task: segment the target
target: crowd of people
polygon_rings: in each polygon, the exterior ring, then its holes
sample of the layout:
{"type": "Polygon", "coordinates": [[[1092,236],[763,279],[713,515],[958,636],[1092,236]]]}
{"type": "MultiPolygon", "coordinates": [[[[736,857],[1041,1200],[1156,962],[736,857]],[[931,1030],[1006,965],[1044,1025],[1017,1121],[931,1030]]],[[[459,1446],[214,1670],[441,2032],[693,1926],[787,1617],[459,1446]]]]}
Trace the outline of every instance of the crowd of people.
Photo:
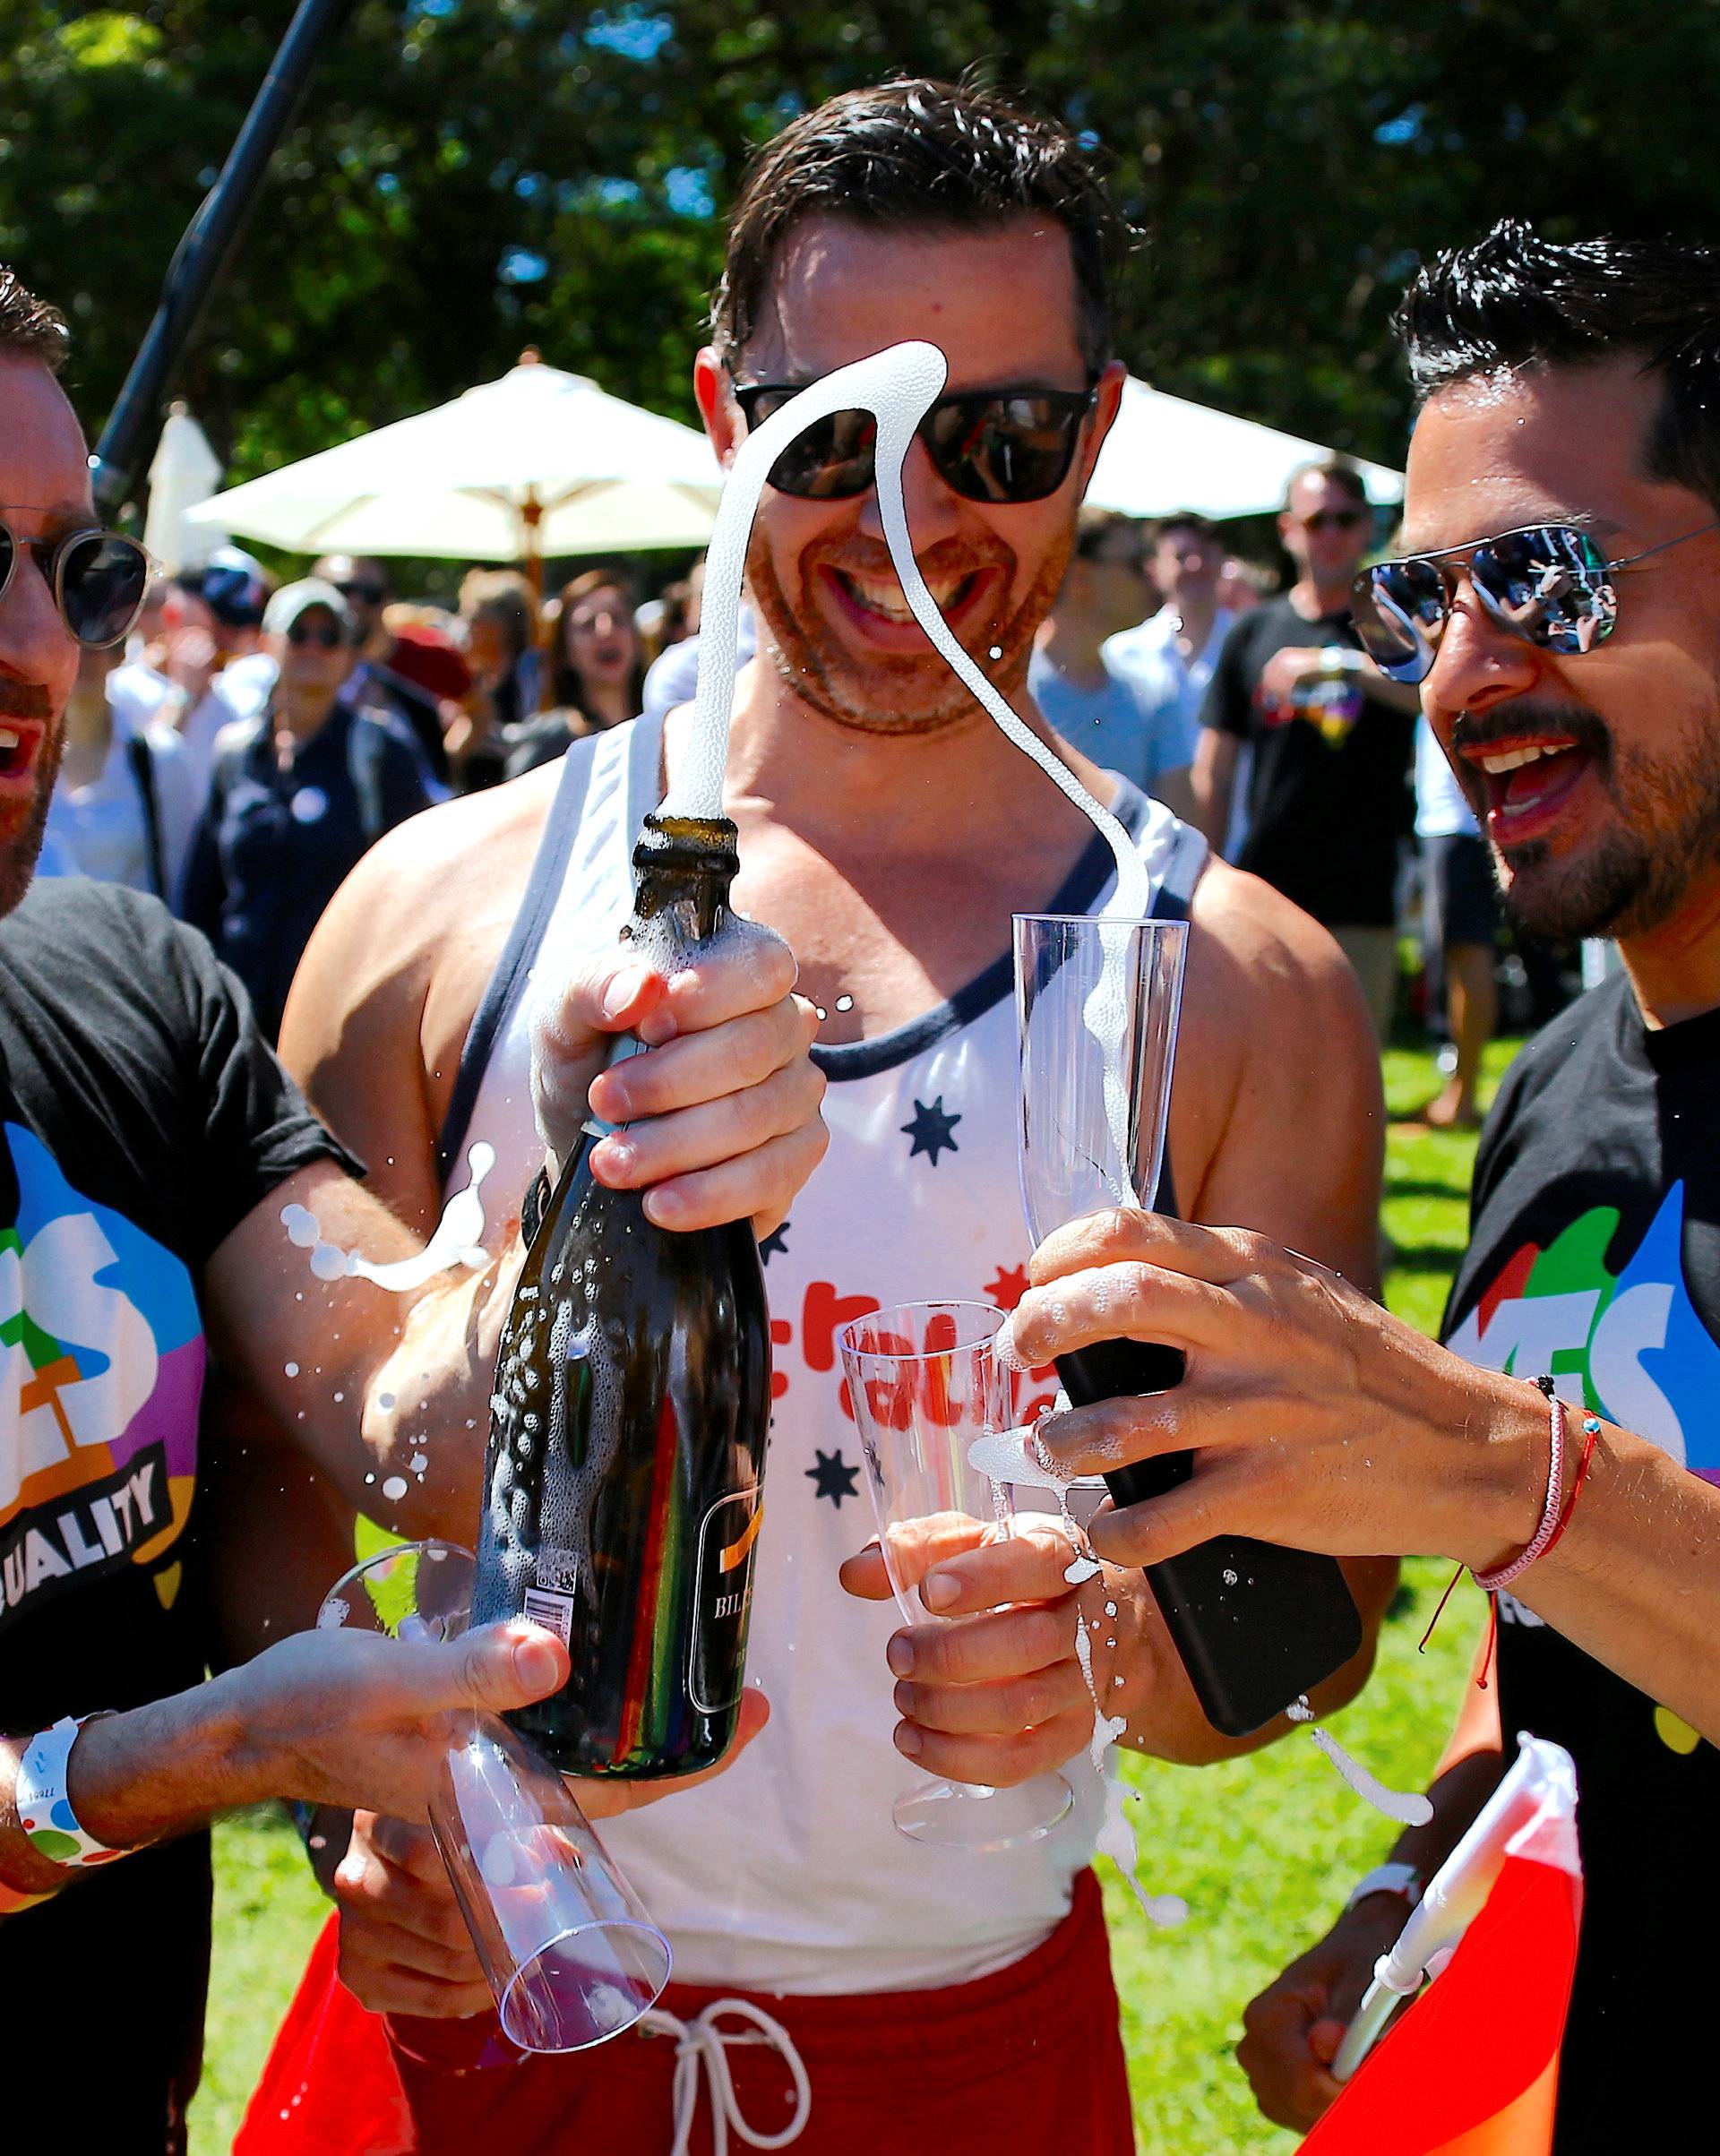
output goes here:
{"type": "MultiPolygon", "coordinates": [[[[561,757],[573,739],[686,702],[695,687],[703,560],[651,599],[619,563],[581,571],[541,608],[523,571],[476,568],[462,579],[456,608],[398,598],[383,561],[331,554],[278,590],[261,562],[224,545],[203,568],[154,585],[126,648],[83,654],[40,872],[90,875],[153,893],[205,933],[246,986],[271,1042],[309,934],[345,877],[385,830],[432,803],[503,783],[561,757]]],[[[1199,828],[1219,855],[1271,883],[1331,931],[1359,975],[1382,1044],[1408,1001],[1423,1002],[1450,1077],[1424,1111],[1433,1127],[1477,1126],[1481,1056],[1499,1021],[1498,972],[1510,952],[1480,829],[1408,689],[1379,674],[1350,626],[1349,588],[1363,561],[1380,551],[1380,520],[1355,467],[1337,457],[1295,473],[1277,523],[1292,582],[1229,550],[1219,528],[1200,512],[1176,511],[1151,521],[1083,508],[1061,585],[1034,640],[1026,687],[1051,733],[1199,828]],[[1420,953],[1406,982],[1401,967],[1409,936],[1420,953]]],[[[754,656],[757,621],[744,606],[736,657],[754,656]]]]}
{"type": "MultiPolygon", "coordinates": [[[[209,1922],[208,1817],[270,1793],[303,1800],[335,1902],[237,2143],[241,2155],[778,2145],[800,2075],[812,2092],[801,2146],[1123,2153],[1135,2144],[1109,1951],[1092,1870],[1102,1804],[1093,1777],[1043,1841],[1004,1855],[922,1850],[890,1820],[904,1755],[936,1775],[1006,1785],[1082,1759],[1096,1687],[1130,1747],[1191,1768],[1281,1738],[1283,1716],[1245,1741],[1200,1714],[1140,1568],[1217,1533],[1255,1533],[1342,1561],[1363,1621],[1363,1645],[1312,1699],[1324,1713],[1368,1679],[1399,1554],[1434,1551],[1498,1590],[1498,1682],[1470,1688],[1433,1791],[1432,1824],[1413,1830],[1249,2014],[1242,2061],[1264,2111],[1306,2126],[1338,2093],[1329,2067],[1377,1954],[1494,1785],[1518,1729],[1555,1738],[1574,1755],[1589,1886],[1553,2145],[1608,2150],[1640,2122],[1634,2069],[1652,2054],[1669,2117],[1702,2094],[1699,1991],[1648,1980],[1700,1927],[1710,1894],[1682,1855],[1714,1790],[1720,1714],[1705,1550],[1720,1526],[1720,1443],[1706,1383],[1720,1368],[1707,1044],[1720,1009],[1720,262],[1671,244],[1552,245],[1509,221],[1418,271],[1398,319],[1419,405],[1400,532],[1384,533],[1356,469],[1338,458],[1298,471],[1277,525],[1289,580],[1280,592],[1191,511],[1150,527],[1080,508],[1125,378],[1111,337],[1115,219],[1070,135],[1000,97],[915,81],[847,94],[790,123],[753,161],[732,218],[709,342],[691,358],[700,412],[727,460],[767,387],[810,382],[889,344],[934,337],[954,387],[927,417],[903,475],[920,563],[954,631],[1117,818],[1139,852],[1155,914],[1191,924],[1165,1170],[1151,1211],[1075,1223],[1031,1252],[1019,1219],[1009,956],[1012,912],[1102,913],[1116,891],[1109,850],[1068,800],[1034,777],[906,616],[881,530],[868,447],[810,435],[766,493],[750,555],[725,805],[739,829],[739,910],[756,924],[684,976],[646,983],[615,958],[640,820],[687,756],[700,596],[696,576],[644,603],[625,570],[576,576],[543,618],[517,573],[475,570],[454,616],[400,600],[385,564],[330,555],[278,587],[247,554],[115,598],[87,563],[88,477],[56,311],[0,270],[0,1080],[19,1381],[0,1433],[0,1953],[22,1998],[73,1997],[102,1940],[152,1943],[147,2000],[79,2103],[110,2146],[182,2148],[196,2074],[209,1922]],[[770,1721],[718,1773],[606,1828],[614,1852],[673,1941],[675,1977],[649,2027],[584,2054],[440,2071],[426,2025],[486,2005],[480,1973],[423,1825],[422,1761],[450,1707],[551,1688],[566,1664],[529,1627],[376,1658],[373,1641],[298,1634],[350,1557],[357,1516],[470,1541],[495,1328],[518,1254],[518,1207],[495,1209],[487,1271],[431,1283],[406,1305],[303,1264],[281,1229],[281,1200],[314,1211],[322,1239],[384,1258],[417,1249],[470,1147],[518,1194],[589,1113],[623,1126],[592,1154],[603,1179],[649,1188],[664,1225],[750,1218],[762,1238],[776,1354],[770,1524],[760,1542],[750,1664],[770,1721]],[[1091,1524],[1096,1577],[1052,1523],[955,1539],[921,1592],[942,1619],[899,1626],[855,1497],[859,1447],[833,1346],[839,1327],[911,1297],[994,1301],[1010,1310],[1000,1346],[1051,1406],[1055,1358],[1120,1333],[1182,1349],[1174,1393],[1054,1412],[1037,1425],[1040,1456],[1066,1475],[1193,1447],[1197,1472],[1145,1505],[1105,1507],[1091,1524]],[[1415,836],[1438,992],[1449,1010],[1450,1084],[1430,1121],[1475,1121],[1503,906],[1545,942],[1614,940],[1621,968],[1519,1058],[1480,1155],[1473,1238],[1440,1346],[1378,1302],[1383,1113],[1379,1052],[1398,997],[1405,849],[1415,836]],[[686,2066],[713,2053],[712,2117],[679,2142],[686,2066]],[[606,1039],[664,1000],[647,1052],[597,1077],[606,1039]]],[[[63,2088],[76,2031],[46,2027],[22,2078],[63,2088]]]]}

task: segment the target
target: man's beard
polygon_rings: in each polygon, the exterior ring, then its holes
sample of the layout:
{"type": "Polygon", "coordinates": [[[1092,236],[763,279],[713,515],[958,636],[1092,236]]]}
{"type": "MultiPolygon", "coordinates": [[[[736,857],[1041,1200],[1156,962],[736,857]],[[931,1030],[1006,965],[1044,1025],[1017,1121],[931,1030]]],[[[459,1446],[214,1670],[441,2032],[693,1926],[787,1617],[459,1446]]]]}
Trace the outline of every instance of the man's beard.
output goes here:
{"type": "MultiPolygon", "coordinates": [[[[761,657],[772,664],[791,692],[837,725],[856,732],[898,736],[929,734],[970,721],[979,708],[971,693],[929,642],[924,655],[882,656],[863,664],[826,624],[809,596],[800,615],[791,607],[764,541],[755,533],[748,560],[748,588],[770,633],[761,640],[761,657]]],[[[1056,597],[1074,541],[1072,529],[1064,542],[1052,550],[1028,593],[1004,624],[993,623],[984,640],[986,656],[976,662],[991,680],[1008,686],[1023,680],[1035,634],[1056,597]]],[[[959,546],[930,548],[918,561],[925,580],[994,566],[1002,571],[1001,588],[1007,595],[1015,574],[1016,558],[1002,550],[982,558],[959,546]]],[[[799,563],[803,596],[810,584],[809,556],[799,563]]]]}
{"type": "Polygon", "coordinates": [[[1656,930],[1680,911],[1696,875],[1720,863],[1720,726],[1697,727],[1683,751],[1652,758],[1642,751],[1623,749],[1601,722],[1587,711],[1532,708],[1518,701],[1491,716],[1493,723],[1458,720],[1455,745],[1475,745],[1542,724],[1569,734],[1590,754],[1592,772],[1618,811],[1621,821],[1569,863],[1560,864],[1546,839],[1493,851],[1509,880],[1503,897],[1513,921],[1544,941],[1634,937],[1656,930]]]}
{"type": "Polygon", "coordinates": [[[0,839],[0,917],[10,915],[27,894],[39,856],[47,818],[63,752],[63,726],[55,724],[51,700],[45,688],[0,676],[0,720],[11,717],[44,722],[45,729],[37,760],[35,794],[16,832],[0,839]]]}

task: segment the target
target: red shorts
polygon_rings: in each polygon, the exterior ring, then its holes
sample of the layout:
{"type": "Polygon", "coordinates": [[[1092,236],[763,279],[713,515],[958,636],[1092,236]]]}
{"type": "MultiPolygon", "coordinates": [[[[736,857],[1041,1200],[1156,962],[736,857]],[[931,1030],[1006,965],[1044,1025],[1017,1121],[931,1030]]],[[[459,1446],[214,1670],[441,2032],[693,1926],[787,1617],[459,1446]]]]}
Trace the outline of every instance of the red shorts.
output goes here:
{"type": "MultiPolygon", "coordinates": [[[[1005,1970],[967,1984],[922,1992],[779,1997],[670,1984],[659,2004],[686,2023],[720,1997],[747,1997],[790,2032],[810,2076],[811,2110],[793,2156],[1132,2156],[1135,2145],[1114,1983],[1097,1885],[1089,1870],[1076,1878],[1071,1912],[1041,1947],[1005,1970]]],[[[386,2022],[365,2010],[336,1978],[334,1920],[321,1937],[233,2146],[233,2156],[464,2156],[498,2147],[516,2156],[665,2156],[674,2143],[675,2041],[636,2031],[584,2054],[532,2057],[496,2069],[452,2074],[422,2066],[392,2045],[386,2022]]],[[[794,2114],[794,2088],[782,2057],[767,2044],[732,2045],[725,2051],[739,2114],[759,2135],[779,2134],[794,2114]]],[[[689,2147],[692,2156],[712,2156],[709,2089],[702,2090],[689,2147]]]]}

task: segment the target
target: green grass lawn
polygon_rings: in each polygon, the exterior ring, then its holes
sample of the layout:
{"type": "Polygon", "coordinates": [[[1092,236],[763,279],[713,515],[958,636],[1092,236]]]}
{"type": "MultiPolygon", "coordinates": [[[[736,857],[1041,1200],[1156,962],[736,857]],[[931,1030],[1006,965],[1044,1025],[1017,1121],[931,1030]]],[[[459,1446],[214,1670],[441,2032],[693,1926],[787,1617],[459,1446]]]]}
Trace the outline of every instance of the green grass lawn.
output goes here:
{"type": "MultiPolygon", "coordinates": [[[[1114,1875],[1105,1883],[1142,2156],[1229,2156],[1291,2150],[1294,2139],[1261,2121],[1232,2056],[1245,2002],[1329,1922],[1354,1880],[1383,1855],[1395,1830],[1351,1795],[1303,1735],[1253,1758],[1197,1772],[1131,1757],[1126,1770],[1143,1795],[1134,1808],[1143,1880],[1152,1890],[1181,1893],[1192,1907],[1189,1924],[1175,1932],[1153,1932],[1114,1875]]],[[[194,2147],[204,2156],[227,2150],[324,1910],[289,1826],[267,1809],[225,1821],[216,1831],[216,1918],[205,2079],[192,2115],[194,2147]]],[[[1483,1598],[1467,1585],[1454,1599],[1425,1655],[1416,1648],[1448,1568],[1415,1559],[1384,1635],[1377,1671],[1363,1696],[1331,1725],[1375,1772],[1398,1787],[1421,1787],[1442,1748],[1477,1634],[1483,1598]]],[[[1389,1132],[1384,1224],[1396,1257],[1387,1281],[1390,1307],[1429,1332],[1437,1327],[1449,1276],[1464,1244],[1474,1138],[1396,1122],[1389,1132]]],[[[1427,1055],[1394,1048],[1384,1064],[1392,1115],[1411,1115],[1437,1088],[1427,1055]]],[[[1517,1044],[1496,1044],[1488,1068],[1496,1082],[1517,1044]]]]}

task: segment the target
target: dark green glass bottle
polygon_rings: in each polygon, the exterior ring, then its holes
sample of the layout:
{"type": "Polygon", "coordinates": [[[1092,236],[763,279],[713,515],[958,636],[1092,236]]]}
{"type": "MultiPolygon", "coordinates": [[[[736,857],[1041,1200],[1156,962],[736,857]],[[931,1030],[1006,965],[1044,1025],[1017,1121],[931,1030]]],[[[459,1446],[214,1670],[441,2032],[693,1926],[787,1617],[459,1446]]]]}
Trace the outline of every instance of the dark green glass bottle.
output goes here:
{"type": "MultiPolygon", "coordinates": [[[[524,1614],[558,1631],[570,1647],[572,1674],[563,1691],[507,1717],[566,1772],[644,1779],[688,1774],[715,1763],[732,1740],[741,1696],[770,1411],[770,1332],[761,1263],[749,1223],[676,1233],[651,1224],[636,1192],[608,1190],[591,1176],[588,1155],[605,1127],[588,1123],[533,1233],[497,1358],[473,1621],[524,1614]]],[[[635,913],[623,937],[666,973],[724,932],[737,857],[729,820],[650,816],[634,853],[635,913]]]]}

